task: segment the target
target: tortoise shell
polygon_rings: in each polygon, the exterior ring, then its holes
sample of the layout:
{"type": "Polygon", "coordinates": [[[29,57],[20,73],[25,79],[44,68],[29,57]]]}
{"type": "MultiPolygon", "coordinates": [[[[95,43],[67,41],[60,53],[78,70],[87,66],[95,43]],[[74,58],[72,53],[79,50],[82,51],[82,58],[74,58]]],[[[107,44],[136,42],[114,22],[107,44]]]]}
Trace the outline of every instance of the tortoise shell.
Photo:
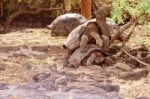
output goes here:
{"type": "Polygon", "coordinates": [[[51,36],[67,36],[73,29],[79,25],[80,25],[86,22],[87,21],[86,18],[85,19],[82,15],[74,13],[70,13],[66,14],[59,16],[49,25],[48,26],[49,29],[51,29],[51,36]]]}
{"type": "MultiPolygon", "coordinates": [[[[79,47],[80,43],[80,38],[83,33],[84,33],[85,29],[88,25],[90,23],[96,23],[96,18],[86,21],[84,24],[78,26],[74,29],[72,30],[67,39],[65,43],[64,42],[64,47],[65,45],[68,49],[73,50],[79,47]]],[[[111,32],[112,32],[114,28],[115,25],[116,27],[115,21],[114,23],[111,19],[107,18],[106,21],[108,25],[110,33],[111,32]]]]}
{"type": "Polygon", "coordinates": [[[77,66],[82,65],[82,61],[92,53],[92,52],[97,51],[101,51],[101,50],[97,45],[93,44],[88,44],[83,52],[81,48],[77,48],[70,57],[69,60],[69,65],[72,65],[76,67],[77,66]]]}

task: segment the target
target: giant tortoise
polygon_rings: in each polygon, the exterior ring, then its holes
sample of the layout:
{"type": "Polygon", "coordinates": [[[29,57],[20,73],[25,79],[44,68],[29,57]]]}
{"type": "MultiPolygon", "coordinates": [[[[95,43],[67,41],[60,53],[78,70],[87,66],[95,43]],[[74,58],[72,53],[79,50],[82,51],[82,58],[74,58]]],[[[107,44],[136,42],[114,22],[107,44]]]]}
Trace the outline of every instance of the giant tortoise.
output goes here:
{"type": "MultiPolygon", "coordinates": [[[[94,38],[96,45],[98,45],[100,47],[108,47],[109,45],[109,38],[105,36],[101,35],[96,22],[96,19],[92,19],[90,20],[89,20],[83,24],[78,26],[73,30],[72,30],[67,39],[64,45],[63,46],[65,49],[65,56],[64,63],[65,67],[68,63],[68,61],[69,57],[74,50],[79,47],[81,47],[83,50],[84,48],[87,44],[88,43],[92,40],[92,42],[94,38]],[[103,44],[103,41],[105,41],[105,44],[103,44]]],[[[111,28],[112,26],[110,25],[109,27],[111,28]]]]}
{"type": "Polygon", "coordinates": [[[85,19],[82,15],[74,13],[68,13],[57,17],[49,26],[48,24],[48,27],[51,31],[51,36],[68,36],[68,35],[73,29],[79,25],[80,25],[86,22],[87,21],[86,18],[85,19]]]}
{"type": "Polygon", "coordinates": [[[74,67],[79,67],[81,65],[87,66],[88,64],[88,66],[91,65],[95,65],[99,64],[104,60],[103,53],[101,51],[101,47],[100,49],[97,45],[93,44],[89,44],[85,46],[86,50],[83,52],[81,48],[77,48],[70,57],[69,60],[69,66],[74,67]]]}

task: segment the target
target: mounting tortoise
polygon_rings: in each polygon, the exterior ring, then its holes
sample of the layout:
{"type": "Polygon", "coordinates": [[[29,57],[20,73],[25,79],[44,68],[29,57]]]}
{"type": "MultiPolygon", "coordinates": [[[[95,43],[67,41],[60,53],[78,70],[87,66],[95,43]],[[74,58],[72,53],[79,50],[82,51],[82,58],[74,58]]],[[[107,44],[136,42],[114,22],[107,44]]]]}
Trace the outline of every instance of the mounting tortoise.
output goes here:
{"type": "MultiPolygon", "coordinates": [[[[96,22],[96,19],[92,19],[90,20],[89,20],[83,24],[78,26],[74,29],[72,30],[67,39],[64,45],[63,46],[65,49],[65,55],[64,62],[64,66],[67,66],[68,64],[68,60],[70,56],[73,52],[74,50],[75,52],[75,49],[79,47],[84,51],[85,46],[92,41],[93,43],[93,38],[97,46],[98,45],[100,47],[104,48],[102,49],[107,49],[109,46],[109,38],[107,36],[101,35],[101,34],[96,22]],[[105,42],[105,44],[102,43],[105,42]]],[[[114,27],[115,26],[109,23],[112,23],[108,20],[110,19],[107,19],[107,23],[109,28],[109,31],[112,31],[114,27]]]]}

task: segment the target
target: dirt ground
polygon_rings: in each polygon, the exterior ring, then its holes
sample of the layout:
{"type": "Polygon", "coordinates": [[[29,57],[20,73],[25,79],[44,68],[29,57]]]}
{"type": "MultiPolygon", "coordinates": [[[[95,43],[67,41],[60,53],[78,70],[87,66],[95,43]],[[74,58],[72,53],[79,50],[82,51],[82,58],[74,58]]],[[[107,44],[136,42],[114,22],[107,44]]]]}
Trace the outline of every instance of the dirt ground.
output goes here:
{"type": "MultiPolygon", "coordinates": [[[[16,27],[14,31],[13,28],[10,33],[4,34],[0,34],[0,99],[121,99],[134,99],[141,96],[150,96],[150,74],[142,68],[138,68],[134,69],[125,64],[120,62],[114,66],[105,67],[97,66],[81,66],[78,68],[63,67],[62,63],[63,59],[63,54],[62,45],[66,39],[66,37],[50,37],[50,30],[42,28],[34,29],[28,28],[22,29],[20,28],[16,29],[16,27]],[[127,72],[132,72],[139,73],[138,77],[134,77],[134,74],[122,80],[121,74],[127,72]]],[[[146,36],[149,35],[142,31],[141,26],[136,28],[136,36],[135,33],[129,43],[133,48],[140,44],[146,44],[148,47],[150,44],[149,37],[146,36]]]]}

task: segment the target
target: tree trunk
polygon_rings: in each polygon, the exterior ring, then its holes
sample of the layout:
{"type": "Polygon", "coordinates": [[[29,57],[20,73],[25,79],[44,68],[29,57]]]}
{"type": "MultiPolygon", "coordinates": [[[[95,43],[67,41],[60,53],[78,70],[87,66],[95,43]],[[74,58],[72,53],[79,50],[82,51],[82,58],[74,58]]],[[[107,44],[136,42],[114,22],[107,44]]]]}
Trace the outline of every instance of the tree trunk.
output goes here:
{"type": "Polygon", "coordinates": [[[90,19],[92,18],[92,13],[91,8],[92,10],[92,4],[91,0],[81,0],[81,13],[85,18],[90,19]]]}

